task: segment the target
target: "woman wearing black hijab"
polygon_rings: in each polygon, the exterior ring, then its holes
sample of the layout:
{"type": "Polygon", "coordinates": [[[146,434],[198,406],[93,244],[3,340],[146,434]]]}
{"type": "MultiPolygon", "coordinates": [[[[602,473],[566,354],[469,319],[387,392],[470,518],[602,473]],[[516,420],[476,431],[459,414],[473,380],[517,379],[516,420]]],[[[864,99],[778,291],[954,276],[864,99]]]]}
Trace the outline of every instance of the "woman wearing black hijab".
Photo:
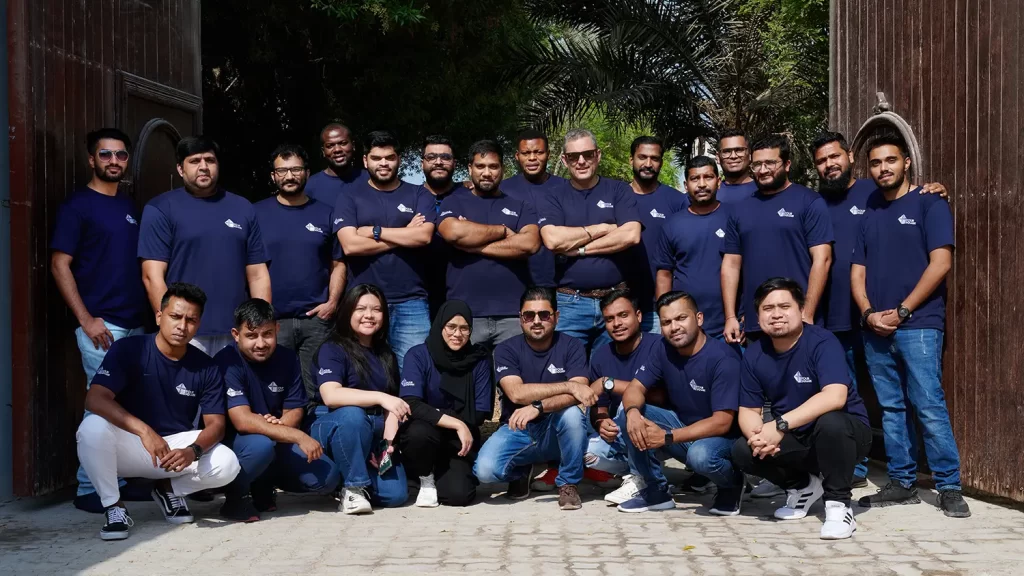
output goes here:
{"type": "Polygon", "coordinates": [[[440,503],[453,506],[466,506],[474,500],[477,482],[472,471],[480,440],[480,425],[492,415],[494,392],[490,353],[482,346],[471,344],[472,313],[467,304],[458,300],[450,300],[442,305],[434,320],[427,341],[410,349],[405,357],[399,396],[410,405],[411,418],[398,437],[407,473],[420,477],[420,491],[415,504],[421,507],[434,507],[440,503]]]}

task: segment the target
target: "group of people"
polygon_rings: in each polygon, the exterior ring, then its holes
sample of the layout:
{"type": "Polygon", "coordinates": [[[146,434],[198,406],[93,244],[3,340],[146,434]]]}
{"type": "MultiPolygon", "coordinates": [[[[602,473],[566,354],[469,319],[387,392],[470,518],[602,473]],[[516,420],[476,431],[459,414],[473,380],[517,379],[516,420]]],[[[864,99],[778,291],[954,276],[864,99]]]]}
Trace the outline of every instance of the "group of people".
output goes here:
{"type": "Polygon", "coordinates": [[[717,159],[697,155],[685,163],[685,193],[658,181],[666,150],[658,138],[642,136],[631,143],[632,183],[600,177],[601,149],[589,130],[569,130],[560,157],[570,178],[551,175],[547,136],[527,130],[515,142],[519,175],[504,180],[504,151],[495,140],[478,141],[466,155],[468,182],[454,183],[456,155],[449,139],[428,136],[419,150],[425,183],[415,186],[398,178],[403,151],[389,132],[370,132],[360,149],[347,126],[331,122],[320,134],[326,169],[310,176],[308,154],[299,146],[281,145],[270,156],[272,196],[254,204],[219,187],[218,145],[203,136],[184,138],[177,147],[177,170],[185,186],[153,198],[141,212],[118,187],[132,153],[129,137],[115,129],[97,130],[86,141],[93,178],[61,205],[52,240],[52,275],[79,325],[76,333],[89,388],[78,437],[78,508],[105,514],[102,539],[126,539],[132,522],[124,501],[154,499],[172,524],[193,521],[185,497],[210,500],[214,490],[224,492],[223,517],[249,523],[276,509],[276,490],[337,494],[347,515],[403,505],[409,497],[407,475],[418,479],[417,506],[470,505],[480,483],[508,483],[507,498],[524,499],[533,490],[557,490],[561,510],[581,508],[578,486],[585,479],[612,490],[603,498],[625,513],[672,509],[676,503],[661,467],[664,458],[675,457],[693,471],[686,489],[714,492],[711,514],[736,516],[753,479],[753,496],[786,495],[776,519],[799,519],[824,498],[823,539],[849,538],[856,528],[851,489],[867,485],[865,464],[873,436],[857,386],[856,358],[864,357],[881,408],[889,484],[858,502],[867,507],[920,503],[916,487],[918,426],[945,515],[970,516],[961,494],[959,458],[940,384],[946,284],[954,242],[952,217],[942,185],[912,186],[907,145],[896,135],[880,134],[866,146],[871,180],[852,179],[854,157],[843,135],[825,132],[812,145],[820,186],[817,192],[790,181],[790,143],[776,134],[754,142],[735,129],[719,135],[717,159]],[[494,416],[497,383],[501,426],[481,444],[481,425],[494,416]]]}

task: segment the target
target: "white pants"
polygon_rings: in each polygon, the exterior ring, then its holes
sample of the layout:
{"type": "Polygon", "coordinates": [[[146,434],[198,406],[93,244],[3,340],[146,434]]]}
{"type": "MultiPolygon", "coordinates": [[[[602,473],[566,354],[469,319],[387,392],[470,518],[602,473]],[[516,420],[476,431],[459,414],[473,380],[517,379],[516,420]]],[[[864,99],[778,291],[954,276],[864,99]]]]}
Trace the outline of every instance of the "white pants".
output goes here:
{"type": "Polygon", "coordinates": [[[209,356],[213,357],[222,349],[234,343],[234,337],[230,334],[225,335],[218,335],[196,336],[189,343],[209,356]]]}
{"type": "MultiPolygon", "coordinates": [[[[118,476],[127,478],[170,479],[173,493],[181,497],[200,490],[221,487],[231,482],[241,470],[238,461],[231,449],[219,443],[215,445],[198,460],[180,472],[169,472],[153,465],[152,457],[142,444],[140,437],[119,428],[98,415],[88,414],[77,431],[78,456],[104,507],[109,507],[119,501],[118,476]]],[[[198,429],[163,437],[171,449],[185,448],[194,443],[200,433],[198,429]]]]}

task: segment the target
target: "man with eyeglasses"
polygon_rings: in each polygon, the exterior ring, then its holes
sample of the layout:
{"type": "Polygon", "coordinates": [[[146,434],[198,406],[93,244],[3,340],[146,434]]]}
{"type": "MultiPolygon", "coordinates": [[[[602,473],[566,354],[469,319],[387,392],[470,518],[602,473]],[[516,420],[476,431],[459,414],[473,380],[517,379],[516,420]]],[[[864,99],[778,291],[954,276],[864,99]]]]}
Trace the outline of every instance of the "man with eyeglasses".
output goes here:
{"type": "Polygon", "coordinates": [[[586,353],[580,340],[554,330],[558,320],[558,306],[554,290],[546,287],[529,287],[520,298],[520,317],[523,334],[499,344],[494,353],[495,376],[501,389],[501,426],[482,446],[474,466],[474,473],[481,483],[509,482],[507,498],[519,500],[529,496],[532,466],[537,463],[558,462],[558,503],[561,510],[575,510],[582,507],[577,487],[584,475],[584,455],[589,440],[585,409],[597,402],[597,395],[589,386],[586,353]]]}
{"type": "Polygon", "coordinates": [[[731,203],[739,201],[752,195],[757,191],[757,185],[750,170],[751,154],[749,140],[743,131],[735,128],[727,128],[719,135],[718,152],[724,177],[718,195],[718,202],[731,203]]]}
{"type": "Polygon", "coordinates": [[[369,180],[339,196],[333,217],[333,229],[342,246],[349,273],[349,285],[372,284],[381,288],[387,300],[390,321],[389,338],[401,368],[407,350],[424,341],[429,334],[430,320],[425,281],[426,251],[435,230],[434,199],[423,187],[405,183],[398,176],[401,153],[396,137],[385,131],[375,131],[368,135],[364,163],[369,173],[369,180]]]}
{"type": "MultiPolygon", "coordinates": [[[[453,176],[455,169],[455,159],[451,141],[443,135],[429,135],[424,140],[421,155],[421,166],[425,180],[422,187],[433,196],[435,218],[440,214],[442,202],[450,196],[464,192],[463,187],[453,182],[453,176]]],[[[452,253],[450,246],[436,233],[432,238],[427,253],[429,264],[425,269],[425,280],[431,319],[446,300],[446,272],[452,253]]],[[[473,308],[475,316],[478,310],[473,308]]]]}
{"type": "Polygon", "coordinates": [[[304,191],[308,174],[308,155],[301,146],[286,144],[278,147],[271,155],[271,179],[275,187],[275,195],[253,205],[270,257],[269,271],[273,285],[276,304],[273,308],[279,324],[277,344],[295,351],[300,359],[303,381],[309,398],[315,398],[316,381],[310,370],[316,351],[329,334],[331,320],[344,289],[346,271],[339,242],[332,231],[333,207],[308,196],[304,191]]]}
{"type": "Polygon", "coordinates": [[[558,306],[563,312],[557,329],[583,341],[589,351],[611,339],[605,331],[599,300],[614,289],[625,287],[627,274],[634,268],[630,260],[633,247],[640,243],[642,228],[634,192],[625,183],[598,176],[601,152],[592,133],[584,129],[572,129],[566,135],[562,160],[570,173],[570,182],[545,197],[540,213],[541,234],[543,242],[556,256],[556,274],[558,306]]]}
{"type": "Polygon", "coordinates": [[[324,170],[310,177],[306,186],[306,194],[328,206],[333,207],[342,191],[349,186],[364,182],[368,176],[356,151],[356,143],[348,127],[338,122],[331,122],[323,128],[320,134],[321,146],[321,153],[328,165],[324,170]]]}
{"type": "Polygon", "coordinates": [[[500,188],[503,174],[502,150],[495,141],[486,140],[473,143],[469,152],[469,176],[473,186],[471,191],[448,196],[442,203],[438,226],[439,234],[452,248],[447,271],[447,299],[465,301],[473,312],[473,343],[491,348],[521,332],[518,320],[517,299],[530,284],[527,258],[539,249],[540,241],[536,212],[531,204],[506,196],[500,188]]]}
{"type": "MultiPolygon", "coordinates": [[[[139,214],[131,197],[117,188],[127,169],[131,144],[127,135],[114,128],[103,128],[86,134],[86,144],[92,176],[86,186],[72,192],[58,210],[51,245],[51,270],[60,293],[77,321],[76,336],[88,387],[112,343],[127,336],[141,333],[149,313],[139,262],[135,252],[139,236],[139,214]]],[[[79,484],[74,506],[87,511],[99,513],[104,510],[84,470],[80,466],[77,476],[79,484]]]]}

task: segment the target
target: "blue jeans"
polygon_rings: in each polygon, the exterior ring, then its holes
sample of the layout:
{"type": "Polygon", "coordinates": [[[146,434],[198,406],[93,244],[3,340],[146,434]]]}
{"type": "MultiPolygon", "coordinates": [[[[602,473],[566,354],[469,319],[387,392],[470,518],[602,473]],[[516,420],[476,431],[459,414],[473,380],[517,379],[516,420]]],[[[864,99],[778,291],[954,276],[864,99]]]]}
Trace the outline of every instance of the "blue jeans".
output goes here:
{"type": "Polygon", "coordinates": [[[606,442],[598,433],[588,421],[588,445],[586,451],[588,457],[596,458],[595,462],[587,465],[588,467],[617,475],[628,472],[635,473],[629,466],[626,447],[623,438],[625,427],[625,415],[621,408],[613,419],[620,431],[619,436],[611,443],[606,442]]]}
{"type": "Polygon", "coordinates": [[[240,497],[249,494],[252,484],[267,484],[271,487],[279,487],[287,492],[328,494],[334,491],[339,482],[339,473],[335,464],[325,455],[310,463],[305,455],[296,444],[278,443],[266,436],[258,434],[238,434],[225,442],[235,453],[241,468],[240,473],[225,490],[228,494],[240,497]]]}
{"type": "MultiPolygon", "coordinates": [[[[77,343],[80,351],[88,389],[107,352],[101,348],[96,348],[91,340],[85,334],[80,326],[75,332],[77,343]]],[[[103,322],[113,337],[114,342],[128,336],[138,335],[144,333],[142,328],[127,329],[119,327],[108,322],[103,322]]],[[[94,493],[95,490],[83,468],[79,466],[76,477],[78,482],[77,496],[94,493]]],[[[124,487],[124,479],[119,479],[119,485],[124,487]]],[[[84,411],[83,419],[90,412],[84,411]]]]}
{"type": "Polygon", "coordinates": [[[878,400],[883,412],[882,420],[888,471],[891,480],[907,488],[915,483],[917,466],[916,434],[908,422],[912,419],[906,405],[911,404],[922,428],[926,455],[937,489],[961,489],[960,461],[941,384],[941,357],[943,332],[935,329],[898,329],[890,337],[884,338],[868,331],[864,333],[865,356],[878,400]]]}
{"type": "Polygon", "coordinates": [[[310,435],[322,445],[327,456],[336,463],[345,487],[368,488],[372,504],[384,507],[395,507],[403,505],[408,498],[406,475],[401,463],[397,462],[382,477],[369,464],[370,456],[375,453],[382,438],[385,417],[381,415],[369,415],[362,407],[346,406],[330,411],[323,405],[316,408],[316,420],[311,424],[310,435]]]}
{"type": "Polygon", "coordinates": [[[661,334],[660,322],[660,318],[657,312],[653,311],[654,312],[643,313],[640,328],[641,332],[644,332],[657,334],[661,334]]]}
{"type": "Polygon", "coordinates": [[[388,308],[390,325],[389,334],[390,343],[394,352],[401,372],[406,353],[414,346],[424,343],[428,335],[431,324],[428,301],[424,299],[412,299],[404,302],[389,304],[388,308]]]}
{"type": "MultiPolygon", "coordinates": [[[[847,331],[835,332],[834,334],[843,346],[850,379],[853,386],[854,390],[858,390],[858,382],[856,366],[856,360],[857,352],[863,350],[863,339],[858,331],[847,331]]],[[[867,467],[867,458],[856,465],[854,471],[854,476],[863,478],[867,477],[868,472],[867,467]]]]}
{"type": "Polygon", "coordinates": [[[562,332],[579,339],[583,342],[589,354],[603,345],[611,341],[610,337],[604,327],[604,320],[600,308],[598,299],[583,297],[578,294],[572,295],[560,293],[556,293],[559,317],[555,330],[562,332]]]}
{"type": "Polygon", "coordinates": [[[482,445],[472,471],[481,483],[510,482],[530,473],[533,464],[558,460],[559,466],[556,486],[578,485],[582,479],[584,468],[584,454],[588,445],[587,432],[588,425],[585,413],[574,405],[553,413],[546,414],[527,424],[526,430],[512,430],[505,423],[482,445]]]}
{"type": "MultiPolygon", "coordinates": [[[[657,486],[663,490],[667,490],[667,481],[661,469],[662,456],[671,456],[684,463],[696,473],[705,476],[720,488],[733,488],[741,486],[742,474],[732,466],[731,451],[736,438],[712,437],[669,445],[657,451],[653,450],[642,451],[635,447],[623,425],[621,436],[627,447],[631,467],[643,478],[648,486],[657,486]]],[[[674,412],[646,404],[643,409],[644,417],[666,431],[683,427],[678,417],[674,412]]]]}

